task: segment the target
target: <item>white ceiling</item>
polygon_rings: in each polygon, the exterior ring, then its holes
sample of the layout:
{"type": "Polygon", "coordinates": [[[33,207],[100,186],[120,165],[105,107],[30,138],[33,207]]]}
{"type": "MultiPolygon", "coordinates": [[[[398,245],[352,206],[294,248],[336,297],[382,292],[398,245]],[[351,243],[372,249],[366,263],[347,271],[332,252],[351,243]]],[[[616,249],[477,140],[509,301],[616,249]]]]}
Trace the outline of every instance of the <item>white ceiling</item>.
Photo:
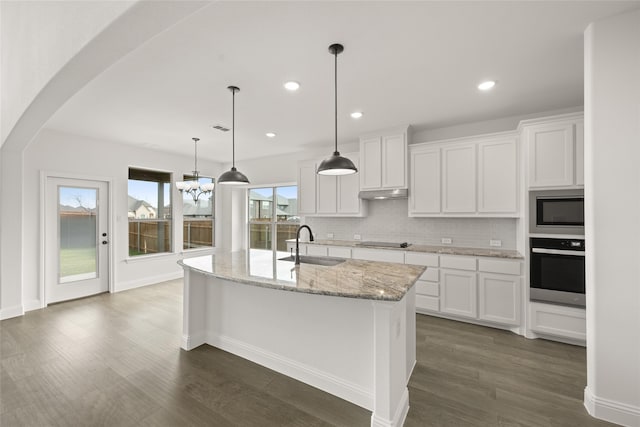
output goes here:
{"type": "Polygon", "coordinates": [[[216,124],[231,126],[231,93],[226,86],[234,84],[242,89],[236,96],[236,160],[248,159],[326,145],[328,154],[332,150],[334,126],[333,59],[327,47],[337,41],[346,47],[338,59],[338,144],[355,141],[359,135],[380,129],[409,124],[421,130],[583,105],[583,32],[590,22],[640,6],[640,1],[435,2],[333,2],[216,2],[155,38],[110,68],[79,92],[57,112],[46,127],[88,136],[189,155],[193,152],[192,137],[200,137],[199,156],[222,162],[231,161],[231,132],[221,133],[210,126],[216,124]],[[496,79],[499,85],[490,93],[479,92],[475,86],[484,79],[496,79]],[[283,82],[291,79],[302,83],[297,94],[284,91],[283,82]],[[364,117],[358,120],[350,119],[349,112],[362,109],[364,117]],[[269,130],[278,134],[273,140],[264,136],[269,130]]]}

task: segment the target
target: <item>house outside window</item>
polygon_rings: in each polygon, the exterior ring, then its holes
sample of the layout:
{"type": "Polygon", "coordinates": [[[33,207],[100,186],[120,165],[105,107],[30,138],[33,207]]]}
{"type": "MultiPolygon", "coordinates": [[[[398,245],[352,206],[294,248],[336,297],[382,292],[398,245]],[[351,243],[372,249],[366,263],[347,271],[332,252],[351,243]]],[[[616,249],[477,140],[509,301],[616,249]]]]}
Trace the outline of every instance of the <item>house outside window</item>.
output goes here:
{"type": "Polygon", "coordinates": [[[129,168],[128,191],[128,226],[129,256],[132,257],[152,254],[172,252],[172,236],[171,174],[166,172],[134,168],[129,168]]]}
{"type": "MultiPolygon", "coordinates": [[[[183,193],[183,249],[210,248],[214,246],[215,238],[215,225],[214,216],[215,208],[214,204],[215,200],[215,190],[206,195],[201,195],[196,203],[190,194],[183,193]]],[[[199,177],[198,182],[200,184],[214,183],[214,179],[209,177],[199,177]]],[[[184,175],[184,181],[190,181],[194,180],[193,175],[184,175]]]]}
{"type": "Polygon", "coordinates": [[[299,219],[297,207],[297,186],[280,186],[275,187],[252,188],[248,191],[249,245],[250,250],[261,250],[286,253],[286,240],[294,238],[299,224],[299,219]]]}

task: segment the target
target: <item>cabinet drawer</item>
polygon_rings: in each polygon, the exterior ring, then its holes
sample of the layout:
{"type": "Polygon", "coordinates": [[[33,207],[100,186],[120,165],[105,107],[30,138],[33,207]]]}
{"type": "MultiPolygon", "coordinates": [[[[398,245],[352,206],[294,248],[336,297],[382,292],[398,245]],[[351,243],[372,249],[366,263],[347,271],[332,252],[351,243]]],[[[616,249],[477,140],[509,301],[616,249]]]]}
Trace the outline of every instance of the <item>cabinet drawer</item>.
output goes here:
{"type": "Polygon", "coordinates": [[[405,252],[405,263],[415,265],[422,265],[430,267],[439,267],[439,258],[438,254],[427,253],[405,252]]]}
{"type": "Polygon", "coordinates": [[[328,256],[332,257],[345,258],[351,258],[351,248],[345,247],[328,247],[328,256]]]}
{"type": "Polygon", "coordinates": [[[439,296],[439,283],[427,282],[420,280],[416,282],[416,291],[417,295],[423,295],[437,297],[439,296]]]}
{"type": "Polygon", "coordinates": [[[517,275],[521,275],[521,262],[519,261],[508,260],[487,258],[478,258],[478,270],[484,272],[517,275]]]}
{"type": "Polygon", "coordinates": [[[419,280],[435,282],[439,282],[439,270],[436,268],[428,267],[426,271],[422,274],[419,280]]]}
{"type": "Polygon", "coordinates": [[[352,251],[352,255],[353,259],[367,260],[372,261],[387,262],[400,263],[404,263],[404,252],[400,251],[396,251],[380,249],[374,249],[354,248],[352,251]]]}
{"type": "Polygon", "coordinates": [[[585,310],[577,308],[536,303],[530,303],[531,330],[539,333],[579,340],[586,340],[586,319],[585,310]]]}
{"type": "Polygon", "coordinates": [[[448,268],[453,269],[475,271],[476,269],[476,257],[454,256],[440,256],[440,266],[443,268],[448,268]]]}
{"type": "Polygon", "coordinates": [[[307,248],[306,255],[311,256],[327,256],[327,247],[325,246],[311,245],[307,245],[307,248]]]}
{"type": "Polygon", "coordinates": [[[417,294],[416,297],[416,308],[419,309],[431,311],[439,311],[440,302],[438,297],[434,297],[421,295],[417,294]]]}

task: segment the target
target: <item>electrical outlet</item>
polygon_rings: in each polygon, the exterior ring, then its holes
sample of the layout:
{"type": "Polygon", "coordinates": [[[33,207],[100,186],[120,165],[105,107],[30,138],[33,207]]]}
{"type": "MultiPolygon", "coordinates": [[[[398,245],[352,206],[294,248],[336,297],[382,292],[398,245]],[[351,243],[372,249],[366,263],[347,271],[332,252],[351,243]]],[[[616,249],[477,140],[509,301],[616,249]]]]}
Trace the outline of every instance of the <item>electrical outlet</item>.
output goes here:
{"type": "Polygon", "coordinates": [[[354,234],[354,240],[359,240],[357,241],[361,240],[361,235],[359,234],[354,234]]]}
{"type": "Polygon", "coordinates": [[[334,233],[327,233],[327,239],[333,239],[334,237],[334,233]]]}
{"type": "Polygon", "coordinates": [[[502,244],[501,240],[497,240],[491,239],[490,242],[490,246],[495,247],[501,247],[502,245],[502,244]]]}
{"type": "Polygon", "coordinates": [[[442,238],[441,241],[442,244],[452,244],[452,239],[450,238],[442,238]]]}

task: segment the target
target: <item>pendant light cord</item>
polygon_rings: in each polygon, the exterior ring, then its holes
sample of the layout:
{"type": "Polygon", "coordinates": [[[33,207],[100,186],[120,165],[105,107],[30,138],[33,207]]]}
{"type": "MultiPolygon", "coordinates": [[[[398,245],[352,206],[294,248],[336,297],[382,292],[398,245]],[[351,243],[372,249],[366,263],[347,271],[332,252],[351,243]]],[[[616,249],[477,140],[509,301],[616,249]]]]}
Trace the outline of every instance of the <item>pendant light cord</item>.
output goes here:
{"type": "Polygon", "coordinates": [[[196,181],[198,180],[199,176],[197,164],[197,158],[198,154],[197,149],[197,143],[199,140],[199,138],[192,138],[194,142],[194,155],[195,159],[194,164],[194,176],[196,181]]]}
{"type": "Polygon", "coordinates": [[[338,116],[337,107],[337,58],[338,54],[336,51],[334,54],[334,60],[335,58],[334,65],[334,106],[335,118],[334,122],[335,124],[334,128],[335,134],[335,148],[334,155],[339,155],[337,144],[338,135],[337,132],[337,120],[338,116]]]}
{"type": "Polygon", "coordinates": [[[236,90],[232,88],[232,167],[235,168],[235,94],[236,90]]]}

